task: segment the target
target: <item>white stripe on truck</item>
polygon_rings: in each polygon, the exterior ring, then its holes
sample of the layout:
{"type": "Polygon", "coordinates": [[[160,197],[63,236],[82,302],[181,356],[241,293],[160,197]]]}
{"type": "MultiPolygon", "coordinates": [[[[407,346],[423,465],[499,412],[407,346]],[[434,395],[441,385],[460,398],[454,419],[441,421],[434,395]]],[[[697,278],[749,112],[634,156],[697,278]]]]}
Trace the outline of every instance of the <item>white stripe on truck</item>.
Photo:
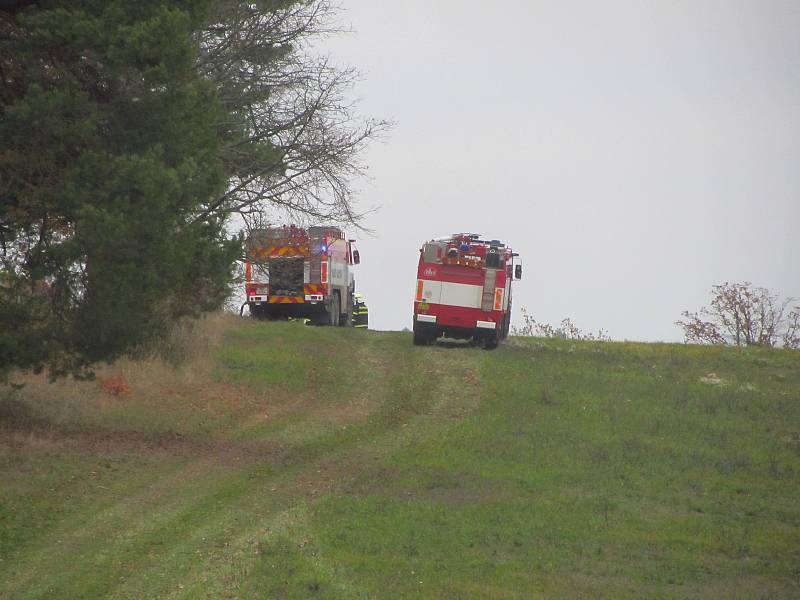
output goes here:
{"type": "Polygon", "coordinates": [[[422,280],[423,285],[422,290],[422,300],[428,303],[454,306],[468,308],[481,308],[482,294],[483,288],[479,285],[464,284],[438,281],[422,280]]]}

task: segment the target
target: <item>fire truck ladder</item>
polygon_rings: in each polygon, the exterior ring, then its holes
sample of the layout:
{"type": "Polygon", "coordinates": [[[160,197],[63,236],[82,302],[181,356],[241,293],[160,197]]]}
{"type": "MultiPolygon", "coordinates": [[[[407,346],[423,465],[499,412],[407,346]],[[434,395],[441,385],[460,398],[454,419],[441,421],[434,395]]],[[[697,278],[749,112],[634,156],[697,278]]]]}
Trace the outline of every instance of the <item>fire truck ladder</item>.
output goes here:
{"type": "Polygon", "coordinates": [[[482,310],[487,311],[493,310],[494,302],[495,282],[497,269],[486,268],[486,275],[483,289],[481,306],[482,310]]]}

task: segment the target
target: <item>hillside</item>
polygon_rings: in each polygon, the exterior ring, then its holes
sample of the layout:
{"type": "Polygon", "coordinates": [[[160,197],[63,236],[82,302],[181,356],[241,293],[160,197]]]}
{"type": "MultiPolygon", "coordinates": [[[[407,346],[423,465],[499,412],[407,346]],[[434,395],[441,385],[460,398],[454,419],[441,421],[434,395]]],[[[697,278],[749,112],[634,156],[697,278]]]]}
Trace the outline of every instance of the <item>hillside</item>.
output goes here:
{"type": "Polygon", "coordinates": [[[0,391],[0,598],[215,598],[572,597],[791,598],[800,596],[800,352],[513,338],[493,353],[459,345],[413,348],[410,334],[306,327],[297,323],[262,323],[216,315],[177,339],[165,353],[183,366],[175,367],[163,359],[127,360],[99,370],[99,381],[50,383],[30,374],[22,391],[0,391]]]}

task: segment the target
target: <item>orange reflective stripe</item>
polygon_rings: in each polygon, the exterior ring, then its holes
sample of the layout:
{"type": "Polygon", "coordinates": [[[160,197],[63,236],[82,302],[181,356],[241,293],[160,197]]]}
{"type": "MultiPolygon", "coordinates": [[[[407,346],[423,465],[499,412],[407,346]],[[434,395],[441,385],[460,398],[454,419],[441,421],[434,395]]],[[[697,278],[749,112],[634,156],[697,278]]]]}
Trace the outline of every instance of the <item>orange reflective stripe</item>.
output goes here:
{"type": "Polygon", "coordinates": [[[273,246],[255,249],[255,255],[265,255],[271,258],[276,258],[286,256],[292,256],[299,257],[308,255],[308,246],[298,246],[291,245],[287,246],[273,246]]]}
{"type": "Polygon", "coordinates": [[[421,301],[423,296],[423,290],[424,284],[423,280],[418,280],[417,286],[416,297],[416,301],[421,301]]]}
{"type": "Polygon", "coordinates": [[[325,285],[328,281],[328,268],[327,261],[322,260],[321,265],[321,283],[325,285]]]}
{"type": "Polygon", "coordinates": [[[494,305],[494,310],[502,310],[503,292],[504,292],[503,288],[495,288],[494,305]]]}

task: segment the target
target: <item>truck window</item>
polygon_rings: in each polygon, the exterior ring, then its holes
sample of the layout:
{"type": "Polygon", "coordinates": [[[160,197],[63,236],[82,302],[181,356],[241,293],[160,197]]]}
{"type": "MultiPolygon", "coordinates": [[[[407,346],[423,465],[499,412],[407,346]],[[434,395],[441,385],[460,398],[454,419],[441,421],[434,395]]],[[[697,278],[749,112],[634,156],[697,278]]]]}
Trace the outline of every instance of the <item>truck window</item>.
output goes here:
{"type": "Polygon", "coordinates": [[[486,268],[500,268],[500,258],[499,249],[496,247],[490,247],[486,257],[486,268]]]}
{"type": "Polygon", "coordinates": [[[423,249],[423,262],[430,263],[441,264],[445,249],[444,245],[435,243],[426,243],[423,249]]]}

